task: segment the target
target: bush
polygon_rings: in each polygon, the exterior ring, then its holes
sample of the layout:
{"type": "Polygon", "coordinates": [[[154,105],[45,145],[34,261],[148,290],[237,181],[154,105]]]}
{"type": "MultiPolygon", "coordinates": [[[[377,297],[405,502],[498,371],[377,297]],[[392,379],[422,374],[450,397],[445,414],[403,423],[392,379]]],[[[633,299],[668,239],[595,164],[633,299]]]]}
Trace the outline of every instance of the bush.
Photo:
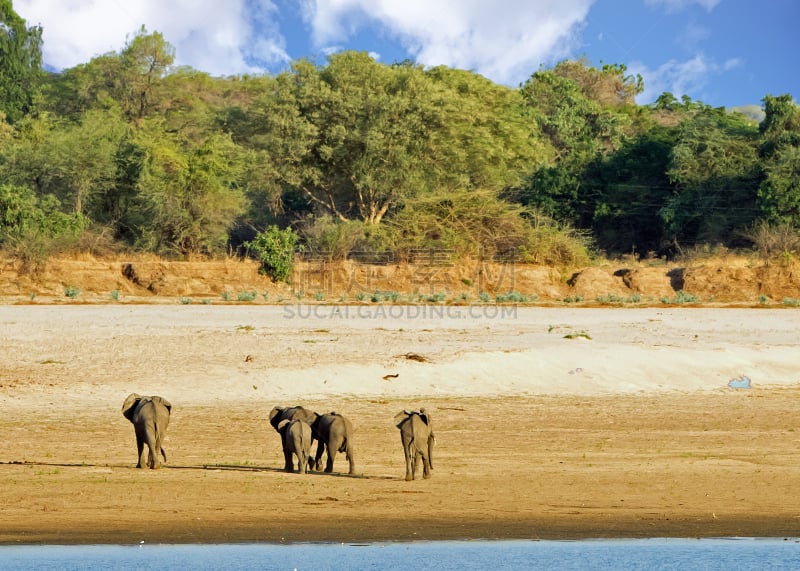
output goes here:
{"type": "Polygon", "coordinates": [[[281,230],[273,224],[265,231],[260,233],[251,241],[244,244],[247,249],[261,264],[260,273],[268,276],[274,281],[287,281],[291,275],[294,259],[294,255],[299,237],[291,228],[281,230]]]}
{"type": "Polygon", "coordinates": [[[761,258],[766,260],[778,258],[786,258],[800,254],[800,231],[789,224],[773,224],[763,221],[756,224],[743,235],[752,241],[755,249],[761,258]]]}
{"type": "Polygon", "coordinates": [[[310,251],[318,253],[324,253],[332,259],[339,260],[347,258],[351,251],[358,249],[363,246],[365,234],[364,224],[359,221],[350,221],[344,222],[335,220],[329,216],[306,219],[300,229],[305,243],[310,251]]]}
{"type": "Polygon", "coordinates": [[[61,204],[55,196],[47,195],[39,199],[29,188],[2,183],[0,187],[0,243],[4,248],[21,261],[23,270],[35,272],[40,269],[50,255],[68,249],[74,242],[84,227],[88,225],[88,220],[79,213],[67,214],[61,211],[61,204]]]}
{"type": "Polygon", "coordinates": [[[237,294],[238,301],[243,301],[250,302],[255,300],[257,296],[257,291],[242,291],[237,294]]]}
{"type": "Polygon", "coordinates": [[[71,285],[70,285],[65,288],[64,295],[71,299],[76,299],[81,292],[81,289],[71,285]]]}

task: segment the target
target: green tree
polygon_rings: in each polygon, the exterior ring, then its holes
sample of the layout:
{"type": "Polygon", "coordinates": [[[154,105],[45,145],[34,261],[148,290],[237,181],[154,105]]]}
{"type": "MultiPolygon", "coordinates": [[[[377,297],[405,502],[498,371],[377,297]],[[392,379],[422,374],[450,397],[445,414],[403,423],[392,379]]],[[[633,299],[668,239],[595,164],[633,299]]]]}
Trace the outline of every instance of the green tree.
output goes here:
{"type": "Polygon", "coordinates": [[[159,120],[152,120],[138,135],[138,145],[144,151],[136,201],[137,214],[131,217],[138,238],[136,243],[147,250],[167,254],[212,254],[224,252],[228,241],[228,234],[238,218],[246,211],[246,200],[239,186],[243,165],[243,157],[239,148],[226,135],[212,134],[199,146],[192,145],[176,136],[163,132],[159,120]]]}
{"type": "Polygon", "coordinates": [[[95,219],[103,217],[102,209],[105,204],[101,197],[111,192],[116,180],[116,167],[115,156],[126,127],[119,118],[111,113],[99,111],[90,111],[83,115],[78,124],[66,123],[61,124],[51,132],[47,146],[50,186],[47,190],[58,196],[63,204],[68,204],[74,212],[88,215],[95,219]]]}
{"type": "Polygon", "coordinates": [[[42,44],[42,28],[38,26],[27,27],[25,21],[13,9],[11,0],[0,0],[0,109],[6,116],[9,121],[14,122],[30,112],[37,93],[40,79],[42,62],[41,50],[42,44]]]}
{"type": "Polygon", "coordinates": [[[672,187],[667,172],[673,147],[677,138],[676,129],[657,124],[646,126],[640,133],[628,138],[618,150],[593,163],[584,173],[585,185],[596,198],[592,227],[598,246],[608,252],[639,252],[658,251],[664,244],[665,225],[660,212],[672,195],[672,187]]]}
{"type": "Polygon", "coordinates": [[[138,32],[122,50],[120,57],[123,76],[120,88],[124,109],[131,118],[142,118],[148,115],[153,105],[154,94],[174,60],[175,54],[174,47],[169,44],[159,32],[148,34],[144,26],[138,32]]]}
{"type": "Polygon", "coordinates": [[[527,105],[531,118],[549,141],[554,151],[554,160],[534,170],[517,192],[517,199],[524,204],[533,206],[548,216],[580,228],[587,228],[591,226],[596,208],[596,200],[584,174],[589,166],[619,148],[631,123],[626,107],[639,88],[620,81],[621,68],[608,68],[604,72],[588,68],[580,62],[564,62],[552,70],[539,70],[519,89],[527,105]]]}
{"type": "Polygon", "coordinates": [[[757,130],[739,115],[728,114],[723,108],[704,107],[681,124],[679,136],[673,151],[667,174],[674,185],[674,193],[660,211],[671,237],[679,242],[727,242],[735,232],[744,230],[756,217],[756,195],[760,174],[757,151],[757,130]]]}
{"type": "Polygon", "coordinates": [[[87,220],[80,214],[66,214],[62,212],[57,198],[52,195],[46,195],[40,200],[33,191],[26,187],[3,183],[0,187],[0,245],[21,260],[25,269],[34,270],[51,254],[70,247],[73,240],[87,224],[87,220]]]}
{"type": "Polygon", "coordinates": [[[170,96],[166,93],[164,83],[174,61],[175,51],[159,32],[148,33],[143,26],[128,42],[120,52],[112,52],[95,57],[87,63],[79,65],[47,78],[44,85],[44,105],[53,112],[76,119],[83,113],[91,109],[120,110],[127,120],[139,120],[158,110],[162,98],[170,96]]]}
{"type": "Polygon", "coordinates": [[[516,91],[496,85],[474,74],[438,68],[429,71],[407,63],[388,66],[376,62],[365,53],[345,52],[331,56],[322,68],[304,60],[295,64],[292,71],[279,75],[259,99],[228,123],[237,141],[258,151],[257,158],[262,188],[270,187],[271,196],[280,198],[287,189],[299,190],[318,211],[344,221],[356,219],[375,226],[406,200],[440,190],[486,188],[498,190],[516,182],[542,157],[542,144],[537,146],[533,128],[525,119],[523,103],[516,91]]]}
{"type": "Polygon", "coordinates": [[[758,202],[762,215],[767,222],[800,226],[800,108],[795,104],[790,95],[786,94],[777,97],[767,96],[763,99],[765,116],[759,127],[761,138],[760,154],[763,162],[764,178],[758,190],[758,202]]]}
{"type": "Polygon", "coordinates": [[[114,156],[124,131],[124,126],[118,117],[108,112],[92,111],[81,116],[78,122],[60,120],[47,114],[21,121],[15,137],[0,153],[6,163],[0,166],[0,173],[4,172],[7,179],[36,190],[38,196],[49,194],[56,196],[65,207],[77,213],[94,218],[98,213],[96,209],[101,207],[97,199],[108,192],[114,183],[116,170],[114,156]]]}

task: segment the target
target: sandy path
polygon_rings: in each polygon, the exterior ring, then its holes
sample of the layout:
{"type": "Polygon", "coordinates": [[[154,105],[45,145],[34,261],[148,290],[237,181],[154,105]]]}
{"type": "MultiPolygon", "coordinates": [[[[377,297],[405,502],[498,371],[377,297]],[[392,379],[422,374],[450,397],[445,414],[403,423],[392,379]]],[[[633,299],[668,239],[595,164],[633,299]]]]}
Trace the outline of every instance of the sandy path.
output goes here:
{"type": "Polygon", "coordinates": [[[417,538],[800,535],[797,405],[800,379],[797,338],[800,316],[795,310],[713,309],[598,309],[520,308],[502,315],[485,308],[386,308],[108,305],[104,306],[1,306],[0,311],[0,432],[0,542],[346,541],[417,538]],[[358,477],[283,474],[278,437],[264,421],[271,406],[298,402],[322,412],[333,408],[351,417],[356,426],[358,477]],[[135,470],[133,431],[118,409],[131,391],[166,395],[175,407],[167,439],[169,467],[156,472],[135,470]],[[433,479],[403,483],[402,451],[390,418],[400,409],[423,404],[433,412],[438,444],[433,479]],[[754,381],[751,390],[728,389],[727,381],[744,373],[754,381]],[[413,352],[428,362],[406,359],[413,352]]]}

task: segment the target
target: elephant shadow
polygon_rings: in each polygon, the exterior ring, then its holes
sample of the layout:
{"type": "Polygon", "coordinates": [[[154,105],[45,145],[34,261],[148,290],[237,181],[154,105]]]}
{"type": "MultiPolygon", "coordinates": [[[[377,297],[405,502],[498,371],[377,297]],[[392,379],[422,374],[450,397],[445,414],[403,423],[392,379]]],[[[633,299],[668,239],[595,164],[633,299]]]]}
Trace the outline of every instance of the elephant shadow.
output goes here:
{"type": "MultiPolygon", "coordinates": [[[[170,470],[214,470],[240,472],[271,472],[285,474],[284,469],[268,466],[225,464],[179,465],[165,465],[161,469],[170,470]]],[[[91,463],[28,461],[12,460],[8,461],[0,461],[0,465],[15,465],[60,468],[108,468],[133,469],[129,463],[115,463],[99,464],[91,463]]],[[[356,474],[330,473],[313,471],[308,473],[314,476],[338,478],[370,480],[392,480],[397,478],[390,476],[369,476],[356,474]]]]}

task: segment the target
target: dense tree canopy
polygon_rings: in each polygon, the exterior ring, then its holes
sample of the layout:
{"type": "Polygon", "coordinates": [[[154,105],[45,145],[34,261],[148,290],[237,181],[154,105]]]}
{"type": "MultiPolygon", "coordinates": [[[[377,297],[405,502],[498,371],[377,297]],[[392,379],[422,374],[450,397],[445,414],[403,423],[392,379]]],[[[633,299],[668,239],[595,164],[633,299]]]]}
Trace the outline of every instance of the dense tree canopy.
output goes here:
{"type": "Polygon", "coordinates": [[[56,74],[41,73],[41,29],[27,28],[6,0],[0,0],[0,102],[7,119],[0,126],[0,245],[16,252],[53,250],[55,242],[102,245],[106,249],[135,249],[167,255],[218,254],[238,249],[268,228],[293,229],[309,249],[345,256],[349,251],[449,247],[466,254],[509,255],[551,263],[561,258],[533,251],[555,233],[572,236],[609,254],[673,250],[704,243],[740,245],[756,222],[800,226],[800,111],[790,95],[765,96],[763,122],[665,92],[649,107],[635,104],[643,83],[620,65],[591,66],[585,61],[563,61],[551,69],[538,69],[519,89],[498,85],[473,72],[401,62],[385,65],[360,52],[332,54],[323,65],[302,59],[280,74],[217,78],[189,68],[173,68],[175,51],[160,33],[141,29],[120,49],[56,74]]]}
{"type": "Polygon", "coordinates": [[[27,27],[25,22],[13,9],[11,0],[0,0],[0,111],[12,122],[23,116],[31,110],[38,88],[42,62],[42,29],[38,26],[27,27]]]}

